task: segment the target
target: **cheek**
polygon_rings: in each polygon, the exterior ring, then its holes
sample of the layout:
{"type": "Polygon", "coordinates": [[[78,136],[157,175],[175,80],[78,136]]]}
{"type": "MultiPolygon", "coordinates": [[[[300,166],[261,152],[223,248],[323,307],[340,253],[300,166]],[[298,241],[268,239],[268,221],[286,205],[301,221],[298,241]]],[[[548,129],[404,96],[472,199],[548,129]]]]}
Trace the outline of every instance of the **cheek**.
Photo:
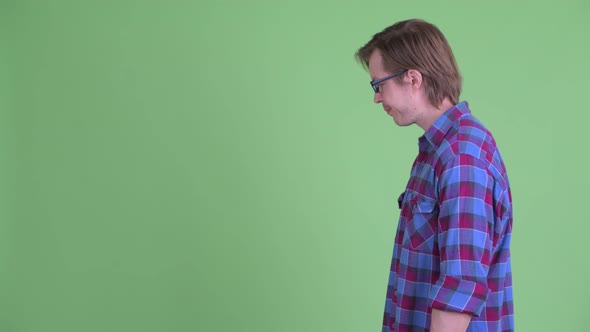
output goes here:
{"type": "Polygon", "coordinates": [[[383,101],[384,104],[391,108],[396,109],[397,101],[395,98],[387,97],[389,98],[384,98],[383,101]]]}
{"type": "Polygon", "coordinates": [[[390,103],[395,103],[399,100],[399,96],[389,89],[388,89],[386,93],[384,94],[383,98],[385,102],[390,103]]]}
{"type": "Polygon", "coordinates": [[[382,99],[384,103],[389,104],[392,100],[393,102],[393,99],[390,94],[386,92],[382,94],[382,99]]]}

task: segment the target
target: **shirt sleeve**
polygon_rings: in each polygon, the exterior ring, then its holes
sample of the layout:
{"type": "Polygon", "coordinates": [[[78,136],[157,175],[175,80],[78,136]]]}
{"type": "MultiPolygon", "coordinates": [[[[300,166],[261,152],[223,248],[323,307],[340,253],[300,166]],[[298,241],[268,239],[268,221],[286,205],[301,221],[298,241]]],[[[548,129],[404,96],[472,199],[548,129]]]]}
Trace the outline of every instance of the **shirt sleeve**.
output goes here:
{"type": "Polygon", "coordinates": [[[471,155],[460,154],[456,156],[443,167],[438,183],[438,189],[440,207],[438,221],[438,243],[440,254],[440,277],[430,291],[431,308],[439,310],[464,313],[479,316],[483,308],[489,293],[487,282],[492,246],[492,240],[490,236],[493,220],[493,179],[487,170],[484,162],[471,155]]]}

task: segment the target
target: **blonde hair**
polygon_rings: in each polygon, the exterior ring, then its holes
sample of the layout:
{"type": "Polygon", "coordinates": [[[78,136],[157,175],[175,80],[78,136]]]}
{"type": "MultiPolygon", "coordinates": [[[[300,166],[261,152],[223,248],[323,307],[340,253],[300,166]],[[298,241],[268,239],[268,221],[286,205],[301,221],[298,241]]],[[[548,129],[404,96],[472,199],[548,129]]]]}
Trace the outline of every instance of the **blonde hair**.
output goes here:
{"type": "MultiPolygon", "coordinates": [[[[403,69],[414,69],[419,71],[423,77],[424,87],[430,103],[437,108],[447,96],[454,105],[458,103],[462,87],[462,79],[457,66],[456,61],[450,46],[442,33],[435,25],[419,19],[412,19],[398,22],[375,34],[370,41],[359,49],[354,56],[368,69],[369,59],[372,53],[377,49],[381,52],[385,68],[393,73],[403,69]]],[[[395,78],[401,81],[402,76],[395,78]]]]}

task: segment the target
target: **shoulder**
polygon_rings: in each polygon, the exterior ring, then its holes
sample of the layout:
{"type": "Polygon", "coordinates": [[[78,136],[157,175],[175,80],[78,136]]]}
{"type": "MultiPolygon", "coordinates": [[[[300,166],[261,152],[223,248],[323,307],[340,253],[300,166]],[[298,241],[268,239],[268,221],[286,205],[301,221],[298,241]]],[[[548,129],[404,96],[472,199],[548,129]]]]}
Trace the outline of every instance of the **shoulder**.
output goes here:
{"type": "Polygon", "coordinates": [[[456,121],[445,136],[437,151],[443,161],[447,162],[461,155],[466,156],[471,156],[485,162],[492,163],[494,154],[497,150],[495,139],[490,131],[476,118],[472,114],[467,114],[456,121]]]}
{"type": "Polygon", "coordinates": [[[483,170],[496,180],[502,182],[506,175],[506,170],[501,156],[497,147],[495,139],[491,132],[475,117],[471,114],[467,114],[456,121],[448,132],[437,151],[439,162],[435,169],[436,173],[440,175],[448,169],[459,166],[463,166],[472,167],[483,170]]]}

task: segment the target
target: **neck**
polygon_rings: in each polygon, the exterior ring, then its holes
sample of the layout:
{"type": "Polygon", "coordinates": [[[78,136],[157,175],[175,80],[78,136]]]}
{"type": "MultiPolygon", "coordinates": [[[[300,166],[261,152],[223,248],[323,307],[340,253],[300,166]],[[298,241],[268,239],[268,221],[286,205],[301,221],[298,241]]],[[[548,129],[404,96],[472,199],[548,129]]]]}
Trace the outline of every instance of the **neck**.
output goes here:
{"type": "Polygon", "coordinates": [[[438,118],[449,109],[455,105],[446,97],[438,107],[430,105],[424,108],[423,115],[424,115],[422,120],[420,123],[416,123],[426,132],[438,118]]]}

